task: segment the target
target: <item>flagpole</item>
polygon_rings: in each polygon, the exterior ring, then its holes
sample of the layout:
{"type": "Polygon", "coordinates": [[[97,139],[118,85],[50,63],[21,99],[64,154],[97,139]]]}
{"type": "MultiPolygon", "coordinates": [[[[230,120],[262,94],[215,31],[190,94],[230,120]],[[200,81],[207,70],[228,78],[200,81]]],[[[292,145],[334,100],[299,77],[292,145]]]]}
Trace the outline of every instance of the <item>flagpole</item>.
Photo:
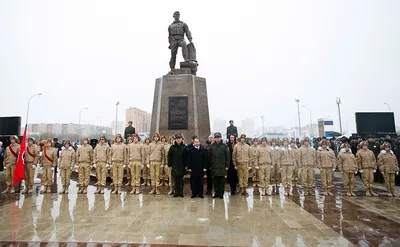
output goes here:
{"type": "MultiPolygon", "coordinates": [[[[26,134],[28,126],[28,119],[29,115],[30,103],[31,99],[37,96],[41,96],[43,94],[41,93],[37,93],[39,94],[35,94],[31,96],[28,100],[27,111],[26,118],[26,122],[24,132],[25,138],[26,136],[26,134]]],[[[19,189],[18,196],[18,206],[19,204],[21,189],[21,185],[22,181],[19,182],[18,191],[19,189]]],[[[22,153],[26,150],[20,150],[20,153],[24,154],[22,153]]],[[[23,141],[27,141],[26,140],[26,139],[24,140],[24,138],[23,137],[23,141]]],[[[25,147],[25,144],[24,145],[25,147]]]]}

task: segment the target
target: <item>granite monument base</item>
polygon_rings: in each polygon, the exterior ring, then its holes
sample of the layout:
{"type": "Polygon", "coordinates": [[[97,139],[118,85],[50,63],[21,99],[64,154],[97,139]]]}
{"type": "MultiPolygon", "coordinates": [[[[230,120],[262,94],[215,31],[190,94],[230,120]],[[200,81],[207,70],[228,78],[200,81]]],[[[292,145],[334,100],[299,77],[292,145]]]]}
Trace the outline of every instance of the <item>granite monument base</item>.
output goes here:
{"type": "Polygon", "coordinates": [[[199,137],[203,144],[210,134],[210,124],[208,102],[206,82],[205,78],[192,75],[190,69],[182,68],[180,69],[175,69],[172,74],[166,75],[160,78],[156,79],[152,114],[151,123],[151,135],[156,132],[168,137],[177,133],[183,134],[186,143],[190,143],[191,136],[195,135],[199,137]]]}

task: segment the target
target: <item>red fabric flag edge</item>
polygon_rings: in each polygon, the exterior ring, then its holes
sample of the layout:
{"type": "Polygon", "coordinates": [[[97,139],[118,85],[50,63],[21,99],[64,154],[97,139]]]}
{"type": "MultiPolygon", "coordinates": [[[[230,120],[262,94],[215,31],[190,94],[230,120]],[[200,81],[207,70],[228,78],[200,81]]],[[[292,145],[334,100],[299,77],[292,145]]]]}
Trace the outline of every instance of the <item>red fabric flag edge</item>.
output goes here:
{"type": "Polygon", "coordinates": [[[24,179],[24,154],[26,150],[26,136],[27,126],[25,126],[25,128],[21,143],[20,150],[18,157],[18,158],[14,172],[13,186],[14,186],[19,183],[24,179]]]}

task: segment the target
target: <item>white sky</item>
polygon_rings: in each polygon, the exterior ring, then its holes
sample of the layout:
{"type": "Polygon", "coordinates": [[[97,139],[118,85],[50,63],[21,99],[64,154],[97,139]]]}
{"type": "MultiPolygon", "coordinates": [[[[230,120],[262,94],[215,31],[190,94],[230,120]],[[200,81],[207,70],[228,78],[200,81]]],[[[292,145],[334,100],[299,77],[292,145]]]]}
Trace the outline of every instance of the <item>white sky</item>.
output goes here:
{"type": "MultiPolygon", "coordinates": [[[[354,115],[355,111],[384,111],[388,109],[384,102],[388,103],[396,114],[400,109],[398,102],[400,71],[400,0],[369,1],[365,0],[319,1],[171,1],[71,1],[38,1],[0,0],[0,73],[1,95],[0,116],[21,115],[24,123],[28,97],[40,91],[44,95],[31,100],[30,122],[42,123],[63,122],[78,122],[80,108],[89,107],[82,115],[82,123],[99,124],[98,116],[107,126],[115,117],[115,103],[120,100],[119,115],[121,120],[125,119],[125,109],[131,105],[151,112],[155,80],[168,72],[169,52],[167,38],[167,27],[173,20],[172,15],[175,10],[181,11],[181,20],[187,23],[192,33],[200,66],[198,75],[207,79],[211,125],[215,119],[234,119],[236,123],[248,117],[253,118],[257,125],[261,125],[261,115],[265,117],[268,126],[283,125],[290,127],[295,125],[294,119],[297,109],[294,99],[299,98],[303,104],[311,108],[314,121],[318,118],[331,118],[337,123],[338,116],[335,101],[339,95],[342,100],[342,118],[343,128],[355,132],[354,115]]],[[[302,108],[302,125],[309,124],[309,111],[302,108]]]]}

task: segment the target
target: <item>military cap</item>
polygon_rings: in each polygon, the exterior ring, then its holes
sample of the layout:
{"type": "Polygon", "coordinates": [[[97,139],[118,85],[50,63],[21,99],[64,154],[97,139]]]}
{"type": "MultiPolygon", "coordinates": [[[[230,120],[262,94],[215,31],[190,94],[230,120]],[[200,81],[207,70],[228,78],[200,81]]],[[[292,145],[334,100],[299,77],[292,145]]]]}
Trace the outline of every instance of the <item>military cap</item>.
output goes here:
{"type": "Polygon", "coordinates": [[[28,137],[28,141],[31,140],[35,145],[36,143],[36,139],[33,137],[28,137]]]}
{"type": "Polygon", "coordinates": [[[9,137],[11,138],[9,139],[14,139],[16,143],[18,143],[19,145],[20,141],[18,137],[19,136],[13,135],[9,137]]]}
{"type": "Polygon", "coordinates": [[[214,132],[214,138],[219,138],[217,137],[221,138],[221,133],[220,132],[216,132],[215,134],[214,132]]]}
{"type": "Polygon", "coordinates": [[[345,147],[350,148],[350,144],[346,142],[344,143],[339,147],[342,148],[347,148],[345,147]]]}
{"type": "Polygon", "coordinates": [[[385,144],[384,142],[383,149],[385,149],[387,147],[391,149],[391,144],[387,142],[385,144]]]}
{"type": "Polygon", "coordinates": [[[182,138],[184,138],[181,136],[183,135],[178,133],[175,135],[175,139],[182,138]]]}
{"type": "Polygon", "coordinates": [[[359,145],[362,147],[363,146],[367,146],[368,145],[366,141],[362,141],[362,143],[361,141],[359,145]]]}

